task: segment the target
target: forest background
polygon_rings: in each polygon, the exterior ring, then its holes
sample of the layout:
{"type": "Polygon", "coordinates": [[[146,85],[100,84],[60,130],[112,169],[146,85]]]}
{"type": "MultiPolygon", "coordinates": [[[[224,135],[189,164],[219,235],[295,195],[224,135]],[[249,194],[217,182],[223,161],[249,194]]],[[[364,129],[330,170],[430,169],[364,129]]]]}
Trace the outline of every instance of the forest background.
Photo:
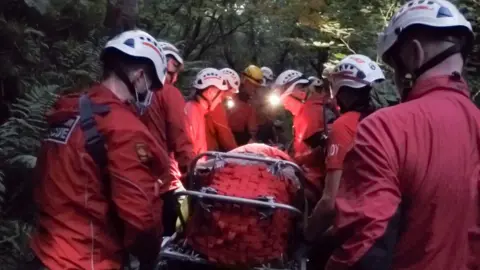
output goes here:
{"type": "MultiPolygon", "coordinates": [[[[308,75],[321,76],[324,68],[334,64],[346,55],[352,53],[361,53],[376,59],[376,47],[377,33],[381,31],[402,1],[391,0],[185,0],[0,0],[0,264],[4,270],[14,269],[25,252],[31,227],[33,211],[30,192],[32,187],[32,170],[36,162],[36,153],[45,130],[44,114],[59,94],[79,90],[97,80],[101,72],[98,57],[100,50],[109,38],[121,31],[137,27],[148,31],[158,38],[170,41],[182,50],[186,65],[178,86],[187,96],[189,89],[189,83],[197,71],[206,66],[227,67],[240,71],[249,64],[271,67],[276,74],[290,68],[300,70],[308,75]]],[[[475,47],[465,72],[470,84],[472,99],[480,106],[480,42],[479,38],[480,0],[461,0],[456,2],[472,23],[477,36],[475,47]]],[[[381,95],[384,99],[396,98],[393,85],[383,89],[381,95]]]]}

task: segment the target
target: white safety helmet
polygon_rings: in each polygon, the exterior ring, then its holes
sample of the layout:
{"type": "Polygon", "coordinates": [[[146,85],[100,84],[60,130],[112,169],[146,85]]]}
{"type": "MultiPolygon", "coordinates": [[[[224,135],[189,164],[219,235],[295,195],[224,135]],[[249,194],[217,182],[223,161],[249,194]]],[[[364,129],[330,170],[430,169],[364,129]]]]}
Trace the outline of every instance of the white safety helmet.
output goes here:
{"type": "Polygon", "coordinates": [[[297,85],[303,83],[308,85],[309,81],[301,72],[294,70],[287,70],[283,72],[276,79],[274,84],[275,88],[283,88],[287,86],[288,86],[286,90],[281,93],[280,98],[282,99],[286,97],[291,94],[295,87],[297,85]]]}
{"type": "Polygon", "coordinates": [[[339,62],[334,69],[334,70],[330,75],[330,79],[333,97],[334,95],[335,97],[341,87],[346,86],[352,88],[361,88],[372,84],[376,81],[386,79],[379,65],[366,56],[358,54],[354,54],[346,57],[339,62]]]}
{"type": "Polygon", "coordinates": [[[180,55],[180,51],[172,44],[168,42],[164,41],[159,41],[158,45],[163,49],[165,55],[173,57],[176,61],[182,65],[184,64],[183,58],[180,55]]]}
{"type": "Polygon", "coordinates": [[[265,79],[271,81],[275,80],[274,79],[274,74],[272,70],[268,67],[264,67],[266,66],[262,67],[261,66],[261,70],[263,74],[264,78],[265,79]]]}
{"type": "Polygon", "coordinates": [[[323,81],[318,78],[314,76],[310,76],[308,79],[310,83],[310,85],[315,87],[319,87],[323,86],[323,81]]]}
{"type": "Polygon", "coordinates": [[[231,86],[232,87],[235,89],[235,93],[237,93],[239,92],[240,82],[240,78],[237,72],[230,68],[225,68],[220,70],[224,77],[231,86]]]}
{"type": "Polygon", "coordinates": [[[399,41],[401,34],[412,27],[419,26],[425,26],[439,29],[443,28],[452,30],[463,31],[465,36],[469,39],[470,45],[473,40],[473,33],[471,25],[460,12],[451,2],[444,0],[414,0],[408,2],[401,7],[392,18],[389,24],[379,36],[377,44],[377,55],[387,64],[391,65],[390,61],[389,50],[393,48],[399,41]]]}
{"type": "Polygon", "coordinates": [[[163,86],[165,82],[167,70],[167,61],[164,53],[162,49],[159,45],[156,39],[149,34],[141,30],[129,30],[118,35],[109,41],[107,43],[102,53],[102,57],[107,53],[114,50],[118,51],[132,57],[147,60],[153,64],[154,70],[156,77],[151,79],[157,79],[163,86]]]}
{"type": "Polygon", "coordinates": [[[211,86],[213,86],[219,89],[220,90],[225,91],[229,89],[227,82],[222,73],[218,70],[214,68],[205,68],[200,71],[197,75],[193,84],[193,87],[198,90],[202,90],[207,88],[211,86]]]}

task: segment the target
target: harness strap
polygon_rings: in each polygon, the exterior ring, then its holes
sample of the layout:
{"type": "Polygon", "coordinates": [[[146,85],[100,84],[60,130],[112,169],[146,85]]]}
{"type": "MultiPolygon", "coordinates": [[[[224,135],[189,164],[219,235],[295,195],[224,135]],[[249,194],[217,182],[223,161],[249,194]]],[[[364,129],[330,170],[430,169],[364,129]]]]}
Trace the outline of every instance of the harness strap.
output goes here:
{"type": "Polygon", "coordinates": [[[87,95],[81,95],[79,102],[80,114],[80,118],[79,123],[85,137],[85,147],[87,151],[98,166],[103,176],[105,173],[108,162],[107,151],[105,145],[106,142],[104,137],[97,128],[94,114],[105,115],[109,112],[109,108],[105,105],[101,105],[93,104],[87,95]]]}
{"type": "MultiPolygon", "coordinates": [[[[101,175],[101,181],[103,182],[105,189],[105,195],[109,204],[109,215],[113,224],[118,237],[123,237],[123,227],[122,222],[115,210],[116,207],[111,196],[111,186],[107,168],[108,164],[108,152],[106,146],[106,141],[104,135],[98,130],[95,115],[99,115],[104,116],[110,112],[109,106],[105,105],[94,104],[88,96],[85,94],[79,98],[80,119],[79,121],[81,130],[84,134],[85,140],[85,149],[97,165],[101,175]]],[[[129,253],[123,259],[123,264],[126,269],[130,269],[129,253]]]]}

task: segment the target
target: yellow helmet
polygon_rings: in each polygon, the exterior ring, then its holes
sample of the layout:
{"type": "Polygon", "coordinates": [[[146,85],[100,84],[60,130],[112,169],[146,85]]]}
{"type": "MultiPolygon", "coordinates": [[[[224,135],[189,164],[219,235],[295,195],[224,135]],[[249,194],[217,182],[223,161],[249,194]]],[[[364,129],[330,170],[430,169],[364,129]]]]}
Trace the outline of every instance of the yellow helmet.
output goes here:
{"type": "Polygon", "coordinates": [[[249,66],[245,68],[245,69],[242,73],[242,75],[251,82],[257,85],[261,85],[263,82],[263,73],[259,67],[254,65],[249,65],[249,66]]]}

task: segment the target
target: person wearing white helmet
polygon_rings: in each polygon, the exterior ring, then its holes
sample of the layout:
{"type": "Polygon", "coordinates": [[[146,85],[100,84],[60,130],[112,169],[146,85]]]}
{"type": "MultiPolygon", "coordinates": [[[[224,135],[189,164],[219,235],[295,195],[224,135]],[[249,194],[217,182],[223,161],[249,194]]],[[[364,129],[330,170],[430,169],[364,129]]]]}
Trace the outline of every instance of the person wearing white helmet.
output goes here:
{"type": "Polygon", "coordinates": [[[381,82],[385,79],[384,75],[379,65],[366,56],[357,54],[353,54],[346,57],[340,61],[329,76],[332,92],[338,103],[343,114],[334,122],[329,132],[328,137],[327,154],[325,162],[326,174],[324,187],[322,195],[313,212],[308,225],[307,232],[307,238],[313,241],[317,235],[321,235],[325,231],[332,225],[335,214],[335,200],[342,174],[345,157],[350,150],[352,146],[358,124],[360,120],[373,112],[373,108],[370,102],[370,94],[373,84],[381,82]]]}
{"type": "Polygon", "coordinates": [[[48,117],[50,128],[46,140],[42,143],[37,168],[38,186],[35,195],[36,206],[39,212],[37,227],[32,236],[30,245],[35,256],[23,269],[123,269],[124,259],[131,253],[138,258],[142,269],[153,269],[161,243],[162,229],[162,202],[159,191],[160,181],[168,181],[168,156],[137,116],[149,105],[148,95],[152,89],[161,89],[166,77],[166,59],[156,40],[145,31],[133,30],[121,33],[108,42],[102,53],[104,69],[103,80],[84,93],[64,96],[57,101],[48,117]]]}
{"type": "Polygon", "coordinates": [[[342,182],[336,200],[335,234],[340,240],[340,247],[332,254],[326,269],[478,269],[480,238],[478,227],[475,234],[474,221],[479,220],[478,199],[480,152],[480,112],[470,99],[467,85],[461,74],[466,57],[471,47],[473,36],[471,25],[452,2],[444,0],[413,0],[406,3],[397,11],[383,33],[379,36],[378,55],[385,63],[394,69],[396,84],[403,98],[403,103],[379,110],[362,120],[358,126],[353,148],[349,153],[344,168],[342,182]],[[469,245],[472,260],[468,266],[469,245]]]}
{"type": "Polygon", "coordinates": [[[265,86],[267,87],[273,83],[275,78],[274,79],[274,74],[272,70],[268,67],[264,66],[265,67],[261,67],[261,70],[263,74],[263,86],[265,86]]]}
{"type": "Polygon", "coordinates": [[[193,152],[193,147],[189,137],[186,122],[186,116],[184,111],[185,105],[185,100],[179,89],[174,86],[179,74],[183,68],[184,62],[178,49],[173,45],[166,41],[159,41],[158,45],[163,51],[167,60],[167,73],[164,86],[161,91],[156,91],[153,96],[151,104],[144,114],[141,118],[144,123],[157,140],[162,148],[167,150],[169,154],[171,164],[169,168],[172,179],[168,185],[163,185],[161,192],[166,191],[162,198],[164,202],[163,220],[164,224],[164,235],[170,235],[174,233],[177,213],[176,204],[177,198],[172,194],[175,190],[183,188],[181,180],[182,173],[186,172],[189,164],[194,157],[193,152]]]}
{"type": "Polygon", "coordinates": [[[237,143],[228,123],[228,119],[225,105],[227,108],[231,108],[236,105],[231,96],[239,92],[240,78],[237,72],[229,68],[222,68],[220,71],[227,82],[229,88],[228,93],[224,96],[225,106],[221,104],[217,106],[210,112],[206,114],[206,134],[208,151],[229,151],[234,149],[237,147],[237,143]]]}
{"type": "Polygon", "coordinates": [[[240,84],[240,77],[236,71],[230,68],[224,68],[220,70],[222,74],[223,74],[229,85],[230,91],[233,93],[237,93],[239,92],[240,84]]]}
{"type": "Polygon", "coordinates": [[[171,84],[175,84],[178,78],[178,74],[183,70],[184,66],[184,61],[178,48],[176,47],[172,44],[166,41],[162,40],[158,42],[159,47],[161,47],[167,57],[168,64],[167,69],[167,75],[166,79],[167,83],[171,84]]]}
{"type": "Polygon", "coordinates": [[[190,137],[193,144],[194,154],[197,155],[208,150],[207,142],[206,115],[214,110],[224,99],[230,89],[229,83],[225,78],[221,71],[214,68],[205,68],[198,73],[193,83],[194,92],[191,100],[187,101],[185,109],[190,127],[190,137]]]}
{"type": "Polygon", "coordinates": [[[328,106],[329,110],[327,110],[333,114],[328,116],[330,120],[329,124],[331,122],[340,116],[340,112],[335,100],[333,96],[332,96],[329,88],[330,88],[328,81],[324,83],[324,80],[314,76],[311,76],[308,78],[310,82],[309,88],[310,86],[311,91],[314,91],[320,94],[325,97],[326,101],[326,106],[328,106]]]}
{"type": "Polygon", "coordinates": [[[323,184],[324,170],[322,164],[325,142],[323,137],[325,128],[324,117],[324,108],[325,96],[310,90],[309,86],[310,82],[304,74],[295,70],[286,70],[278,76],[273,86],[275,93],[279,95],[279,100],[283,105],[293,116],[293,139],[292,148],[290,152],[296,162],[307,170],[308,182],[308,192],[309,198],[313,204],[319,199],[323,188],[323,184]]]}
{"type": "Polygon", "coordinates": [[[240,74],[241,83],[240,84],[239,93],[233,96],[232,99],[234,102],[235,106],[230,107],[227,112],[229,126],[233,133],[237,144],[242,145],[255,141],[258,128],[257,125],[256,112],[254,104],[255,99],[258,93],[258,90],[262,88],[263,74],[259,66],[253,65],[248,65],[240,74]]]}
{"type": "Polygon", "coordinates": [[[162,91],[157,91],[146,114],[142,119],[156,137],[162,140],[162,145],[168,144],[167,148],[176,163],[172,168],[178,167],[184,174],[193,157],[192,142],[190,142],[187,133],[185,123],[186,122],[184,110],[185,104],[185,99],[179,89],[174,86],[179,74],[183,69],[184,62],[178,49],[173,45],[165,41],[161,41],[157,44],[163,49],[167,59],[167,74],[164,87],[162,91]]]}
{"type": "Polygon", "coordinates": [[[310,85],[309,85],[312,89],[312,90],[320,93],[323,92],[323,81],[317,77],[313,76],[309,76],[308,79],[310,83],[310,85]]]}

